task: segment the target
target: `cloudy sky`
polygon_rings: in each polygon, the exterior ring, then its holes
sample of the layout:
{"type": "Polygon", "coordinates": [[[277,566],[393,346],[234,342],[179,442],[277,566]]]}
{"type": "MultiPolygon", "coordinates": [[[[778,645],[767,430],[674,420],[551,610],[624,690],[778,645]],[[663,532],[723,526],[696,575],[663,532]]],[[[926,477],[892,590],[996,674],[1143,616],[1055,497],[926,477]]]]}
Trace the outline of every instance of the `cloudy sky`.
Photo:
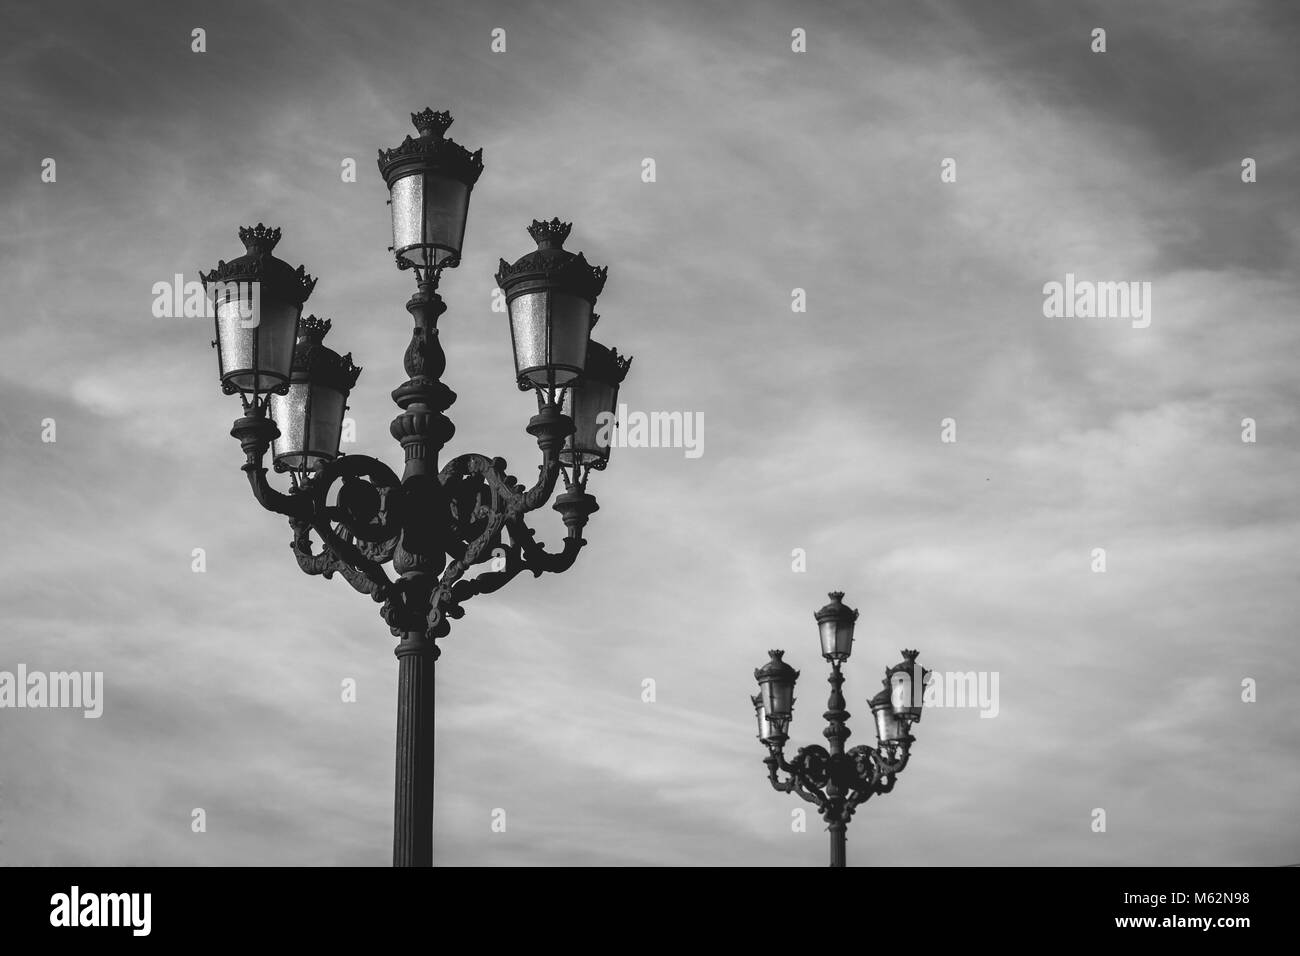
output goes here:
{"type": "MultiPolygon", "coordinates": [[[[386,194],[372,157],[410,132],[408,114],[428,106],[453,112],[452,138],[485,153],[461,266],[442,282],[456,453],[484,451],[531,475],[530,398],[514,389],[507,323],[491,306],[496,261],[526,252],[531,218],[573,220],[571,247],[610,267],[599,333],[636,360],[622,396],[632,409],[702,414],[705,452],[621,448],[591,486],[601,503],[577,566],[470,602],[438,664],[436,860],[442,865],[826,865],[826,836],[816,818],[794,833],[796,799],[768,788],[748,696],[769,647],[801,669],[793,743],[820,743],[826,688],[812,616],[833,587],[862,612],[846,685],[855,745],[872,739],[867,700],[904,646],[935,670],[998,673],[999,713],[934,708],[894,792],[862,806],[849,831],[850,864],[1279,864],[1300,862],[1300,780],[1297,301],[1300,20],[1286,3],[758,3],[601,3],[130,4],[8,4],[0,18],[0,277],[0,484],[7,499],[0,562],[0,669],[103,671],[105,713],[0,709],[0,864],[386,864],[390,861],[396,660],[376,607],[341,582],[303,576],[290,555],[288,526],[252,502],[228,428],[240,406],[220,392],[207,322],[152,317],[152,285],[240,255],[237,227],[262,221],[284,229],[277,254],[320,277],[307,309],[335,320],[330,340],[365,368],[351,401],[360,452],[401,463],[387,429],[409,329],[410,274],[392,268],[386,194]],[[1121,318],[1045,318],[1043,287],[1066,278],[1151,283],[1149,328],[1121,318]],[[207,833],[191,832],[193,808],[206,810],[207,833]]],[[[550,509],[539,513],[539,538],[555,548],[564,530],[550,509]]]]}

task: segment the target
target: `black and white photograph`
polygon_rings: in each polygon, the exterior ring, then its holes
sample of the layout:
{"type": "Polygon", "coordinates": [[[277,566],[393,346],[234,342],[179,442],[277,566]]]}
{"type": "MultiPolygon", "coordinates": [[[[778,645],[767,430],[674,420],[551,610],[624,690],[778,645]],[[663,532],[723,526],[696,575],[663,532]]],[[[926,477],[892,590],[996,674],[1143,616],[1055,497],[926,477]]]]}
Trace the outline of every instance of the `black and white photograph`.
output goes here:
{"type": "MultiPolygon", "coordinates": [[[[28,894],[0,905],[14,930],[79,940],[192,939],[206,897],[170,904],[165,894],[232,880],[290,895],[362,882],[351,870],[541,868],[581,872],[673,869],[686,896],[712,894],[709,868],[781,870],[719,886],[766,909],[820,889],[788,869],[838,867],[864,907],[914,905],[935,915],[1003,885],[1061,896],[1062,931],[1234,944],[1270,923],[1252,874],[1300,866],[1300,6],[1285,0],[731,0],[6,2],[0,13],[0,452],[0,877],[28,894]]],[[[436,876],[383,883],[385,895],[444,886],[436,876]]]]}

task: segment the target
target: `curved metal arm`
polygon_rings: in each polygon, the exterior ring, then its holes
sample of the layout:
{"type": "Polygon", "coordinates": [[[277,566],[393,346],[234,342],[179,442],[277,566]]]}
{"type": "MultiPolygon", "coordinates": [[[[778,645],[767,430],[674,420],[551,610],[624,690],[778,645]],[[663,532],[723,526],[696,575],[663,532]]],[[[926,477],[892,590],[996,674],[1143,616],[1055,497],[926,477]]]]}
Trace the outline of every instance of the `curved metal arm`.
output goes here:
{"type": "Polygon", "coordinates": [[[271,487],[267,479],[263,462],[272,442],[279,434],[277,426],[266,415],[266,404],[255,401],[251,403],[245,401],[245,415],[233,423],[230,434],[239,440],[246,459],[242,469],[246,474],[255,499],[266,510],[296,518],[306,518],[310,513],[310,503],[299,495],[287,495],[271,487]]]}
{"type": "Polygon", "coordinates": [[[873,759],[882,775],[895,776],[901,773],[905,768],[910,758],[910,746],[914,739],[910,735],[902,739],[898,746],[897,756],[892,759],[879,751],[873,751],[873,759]]]}
{"type": "MultiPolygon", "coordinates": [[[[368,557],[359,549],[333,532],[324,514],[324,496],[333,478],[315,489],[309,481],[292,494],[285,494],[270,486],[263,461],[272,440],[279,434],[276,425],[267,418],[265,404],[246,404],[246,415],[235,422],[230,432],[239,440],[247,458],[242,469],[247,475],[254,497],[266,510],[288,516],[295,535],[291,544],[301,568],[307,573],[329,576],[337,569],[355,588],[373,594],[392,586],[379,564],[368,557]],[[329,554],[313,555],[306,531],[308,527],[316,529],[329,554]],[[373,586],[373,590],[363,585],[359,576],[363,576],[373,586]]],[[[393,474],[384,465],[371,459],[373,473],[384,478],[393,474]]],[[[332,466],[341,473],[350,473],[354,465],[340,466],[341,457],[326,467],[325,472],[332,466]]]]}
{"type": "Polygon", "coordinates": [[[452,587],[451,598],[454,603],[460,604],[478,594],[491,593],[501,588],[526,568],[520,548],[513,546],[502,548],[505,554],[503,569],[484,572],[469,580],[459,580],[452,587]]]}
{"type": "Polygon", "coordinates": [[[819,747],[803,748],[798,752],[793,762],[786,762],[781,746],[768,743],[770,754],[764,761],[769,771],[769,780],[773,788],[781,792],[793,792],[806,801],[812,803],[821,811],[828,805],[829,799],[814,777],[818,776],[818,771],[811,771],[807,765],[808,756],[812,750],[821,751],[819,747]],[[780,781],[777,775],[779,769],[788,775],[786,781],[780,781]]]}
{"type": "Polygon", "coordinates": [[[794,782],[794,792],[806,801],[812,803],[818,808],[819,812],[825,810],[828,804],[829,800],[820,789],[810,786],[803,781],[796,778],[794,782]]]}
{"type": "Polygon", "coordinates": [[[328,580],[337,572],[358,592],[368,594],[377,602],[383,599],[382,590],[378,584],[327,550],[314,555],[310,535],[313,526],[308,521],[292,520],[291,525],[294,531],[294,538],[290,545],[294,553],[301,570],[310,575],[322,575],[328,580]]]}
{"type": "Polygon", "coordinates": [[[850,814],[858,806],[864,803],[879,791],[879,786],[883,775],[877,752],[869,746],[863,745],[849,750],[845,757],[852,762],[852,767],[856,779],[852,782],[847,799],[847,809],[850,814]]]}
{"type": "MultiPolygon", "coordinates": [[[[555,447],[544,447],[544,461],[540,482],[527,492],[506,472],[506,461],[471,452],[452,459],[439,471],[438,482],[449,491],[458,540],[446,543],[451,560],[440,575],[428,618],[429,634],[440,636],[448,631],[447,619],[463,617],[462,603],[475,595],[495,591],[526,569],[536,577],[546,572],[560,573],[572,566],[585,542],[572,527],[560,553],[551,553],[534,540],[534,533],[524,522],[523,515],[548,500],[561,472],[555,447]],[[511,539],[504,568],[482,573],[470,581],[461,580],[469,568],[487,560],[493,550],[500,548],[502,530],[508,531],[511,539]],[[482,483],[465,484],[465,480],[476,478],[482,483]],[[473,540],[465,540],[467,534],[474,534],[473,540]]],[[[566,526],[573,519],[566,516],[566,526]]]]}
{"type": "Polygon", "coordinates": [[[348,542],[330,528],[328,521],[322,515],[314,515],[310,524],[320,537],[325,546],[353,569],[373,583],[383,595],[392,587],[393,583],[384,570],[381,564],[370,559],[354,544],[348,542]]]}
{"type": "Polygon", "coordinates": [[[400,513],[400,486],[394,473],[383,463],[368,456],[340,456],[322,467],[302,485],[295,498],[306,505],[305,512],[293,516],[316,531],[328,554],[313,556],[306,532],[296,533],[294,547],[300,566],[308,573],[323,573],[327,562],[333,562],[329,569],[340,571],[354,588],[380,600],[393,585],[382,566],[392,555],[400,513]],[[339,494],[339,504],[330,508],[327,503],[328,495],[335,481],[345,482],[339,494]],[[336,522],[347,532],[348,538],[342,537],[331,525],[336,522]],[[365,542],[365,549],[357,544],[356,539],[365,542]]]}
{"type": "Polygon", "coordinates": [[[311,526],[309,521],[291,519],[290,526],[294,533],[290,546],[302,571],[310,575],[320,575],[330,580],[337,569],[337,559],[327,551],[315,555],[310,538],[311,526]]]}
{"type": "Polygon", "coordinates": [[[818,790],[810,787],[786,764],[778,749],[763,762],[768,766],[769,774],[769,780],[773,788],[779,792],[793,792],[806,801],[814,804],[820,811],[826,804],[826,797],[818,790]],[[778,768],[788,773],[786,780],[782,781],[778,779],[778,768]]]}
{"type": "Polygon", "coordinates": [[[581,537],[565,537],[561,552],[553,553],[546,551],[545,547],[534,540],[535,532],[526,526],[521,519],[516,519],[508,524],[512,540],[520,546],[524,555],[526,568],[532,572],[535,577],[540,577],[543,572],[561,573],[573,565],[579,552],[586,543],[581,537]]]}
{"type": "Polygon", "coordinates": [[[543,462],[539,467],[539,476],[537,482],[523,494],[521,510],[526,513],[536,510],[549,501],[553,493],[561,471],[557,451],[552,449],[544,452],[543,462]]]}
{"type": "Polygon", "coordinates": [[[272,487],[267,479],[267,470],[261,466],[260,456],[257,464],[244,464],[243,469],[247,475],[254,497],[265,510],[287,516],[293,519],[306,519],[311,513],[311,502],[301,493],[285,494],[272,487]]]}

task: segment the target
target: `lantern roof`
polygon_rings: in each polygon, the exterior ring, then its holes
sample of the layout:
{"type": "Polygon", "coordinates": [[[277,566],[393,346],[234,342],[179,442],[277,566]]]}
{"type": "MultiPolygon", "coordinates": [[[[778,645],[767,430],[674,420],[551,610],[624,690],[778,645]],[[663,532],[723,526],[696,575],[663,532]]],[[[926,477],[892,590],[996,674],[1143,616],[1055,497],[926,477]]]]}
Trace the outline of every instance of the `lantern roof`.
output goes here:
{"type": "Polygon", "coordinates": [[[581,252],[575,254],[562,248],[573,224],[561,222],[557,217],[549,221],[533,220],[527,231],[537,244],[537,249],[526,254],[511,265],[501,258],[495,281],[508,296],[513,289],[532,282],[561,288],[594,303],[606,283],[608,268],[590,265],[581,252]]]}
{"type": "Polygon", "coordinates": [[[281,229],[268,227],[260,222],[254,227],[240,227],[238,236],[245,247],[245,254],[230,261],[220,260],[216,268],[205,272],[199,269],[199,276],[206,290],[210,283],[256,283],[269,293],[283,296],[296,304],[304,303],[313,290],[317,280],[306,272],[302,264],[295,269],[272,253],[281,237],[281,229]]]}
{"type": "Polygon", "coordinates": [[[295,348],[292,371],[294,379],[333,388],[344,393],[349,392],[355,385],[361,369],[354,364],[351,353],[341,356],[322,342],[332,325],[331,320],[310,315],[301,320],[299,326],[299,338],[295,348]]]}
{"type": "Polygon", "coordinates": [[[755,679],[761,683],[779,680],[793,682],[798,678],[799,672],[783,661],[784,649],[769,650],[770,660],[754,672],[755,679]]]}
{"type": "Polygon", "coordinates": [[[443,135],[453,121],[449,112],[438,112],[427,108],[420,112],[411,114],[411,120],[419,135],[413,138],[408,134],[398,147],[378,150],[378,167],[389,189],[396,180],[419,171],[431,172],[459,180],[470,186],[474,185],[483,171],[482,148],[472,152],[443,135]]]}
{"type": "Polygon", "coordinates": [[[622,383],[630,367],[632,356],[620,356],[614,347],[607,347],[591,339],[588,344],[588,349],[583,378],[611,385],[618,385],[622,383]]]}
{"type": "MultiPolygon", "coordinates": [[[[904,649],[900,652],[905,660],[886,669],[886,682],[896,673],[901,672],[912,672],[915,665],[916,659],[919,655],[919,650],[904,649]]],[[[923,677],[930,672],[923,670],[923,677]]]]}
{"type": "Polygon", "coordinates": [[[814,614],[815,621],[819,624],[829,621],[837,621],[843,623],[851,623],[857,620],[860,611],[845,606],[842,601],[845,592],[837,591],[827,593],[831,601],[814,614]]]}

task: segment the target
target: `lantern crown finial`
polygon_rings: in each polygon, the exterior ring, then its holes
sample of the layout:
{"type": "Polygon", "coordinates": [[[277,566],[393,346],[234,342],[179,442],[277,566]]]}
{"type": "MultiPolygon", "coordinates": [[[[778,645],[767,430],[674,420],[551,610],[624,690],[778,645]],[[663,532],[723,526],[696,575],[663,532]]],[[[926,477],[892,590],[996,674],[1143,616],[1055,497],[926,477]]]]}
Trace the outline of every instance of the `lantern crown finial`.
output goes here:
{"type": "Polygon", "coordinates": [[[528,234],[537,242],[539,249],[560,249],[572,230],[572,223],[561,222],[559,218],[555,217],[549,221],[534,220],[527,229],[528,234]]]}
{"type": "Polygon", "coordinates": [[[239,237],[248,254],[271,253],[281,238],[281,230],[277,227],[267,227],[260,221],[255,227],[240,227],[239,232],[239,237]]]}
{"type": "Polygon", "coordinates": [[[316,343],[320,343],[333,325],[330,319],[319,318],[312,314],[300,319],[299,329],[300,335],[308,338],[316,343]]]}
{"type": "Polygon", "coordinates": [[[420,112],[410,114],[412,123],[423,138],[442,137],[454,120],[448,111],[437,111],[427,108],[420,112]]]}
{"type": "Polygon", "coordinates": [[[534,219],[532,225],[528,226],[528,234],[532,236],[538,248],[562,248],[566,239],[573,228],[572,222],[560,222],[559,215],[548,222],[541,219],[534,219]]]}

